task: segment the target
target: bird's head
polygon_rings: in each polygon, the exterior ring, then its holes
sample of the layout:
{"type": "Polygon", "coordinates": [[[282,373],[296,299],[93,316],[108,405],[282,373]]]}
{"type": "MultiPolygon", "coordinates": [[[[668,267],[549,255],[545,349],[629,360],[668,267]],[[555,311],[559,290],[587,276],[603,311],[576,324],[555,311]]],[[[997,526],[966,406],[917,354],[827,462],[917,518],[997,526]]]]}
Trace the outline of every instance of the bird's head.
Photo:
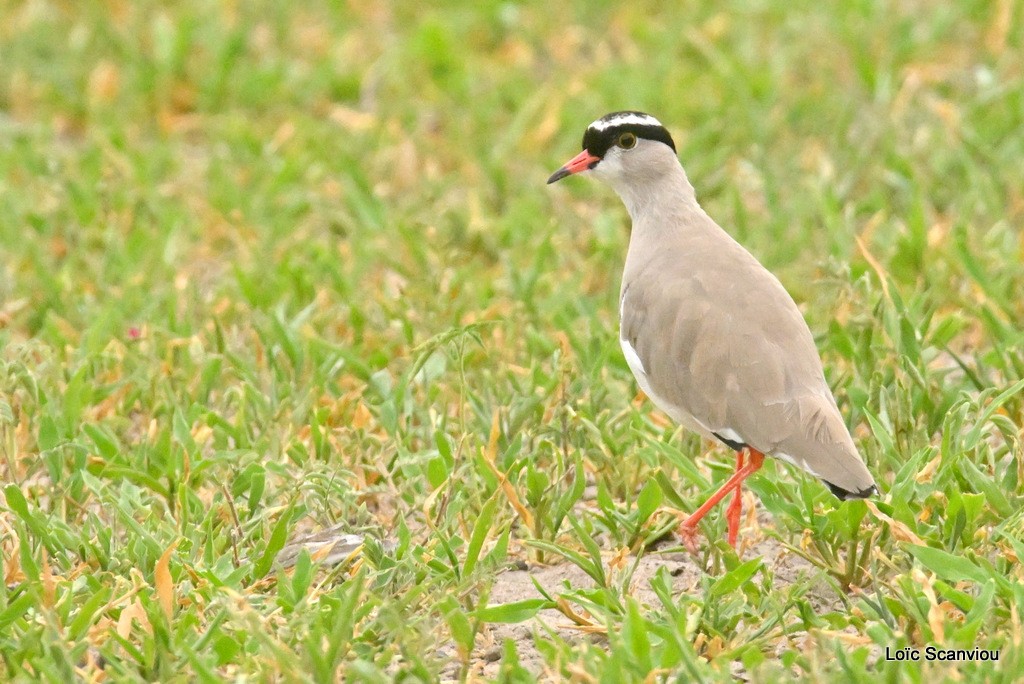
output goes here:
{"type": "Polygon", "coordinates": [[[678,167],[675,146],[671,136],[665,127],[655,118],[647,114],[634,111],[612,112],[588,125],[583,138],[583,151],[551,175],[547,182],[553,183],[567,176],[590,171],[595,177],[611,186],[622,195],[627,188],[650,182],[678,167]]]}

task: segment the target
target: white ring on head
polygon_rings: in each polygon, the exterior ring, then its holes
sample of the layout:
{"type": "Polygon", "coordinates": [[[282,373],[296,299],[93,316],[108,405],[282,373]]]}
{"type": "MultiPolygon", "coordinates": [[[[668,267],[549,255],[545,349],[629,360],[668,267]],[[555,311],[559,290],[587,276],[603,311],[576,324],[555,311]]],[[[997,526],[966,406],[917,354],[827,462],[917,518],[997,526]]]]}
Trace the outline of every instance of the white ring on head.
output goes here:
{"type": "Polygon", "coordinates": [[[626,113],[607,119],[597,119],[587,127],[600,132],[615,126],[634,124],[632,125],[663,126],[658,120],[648,114],[626,113]]]}

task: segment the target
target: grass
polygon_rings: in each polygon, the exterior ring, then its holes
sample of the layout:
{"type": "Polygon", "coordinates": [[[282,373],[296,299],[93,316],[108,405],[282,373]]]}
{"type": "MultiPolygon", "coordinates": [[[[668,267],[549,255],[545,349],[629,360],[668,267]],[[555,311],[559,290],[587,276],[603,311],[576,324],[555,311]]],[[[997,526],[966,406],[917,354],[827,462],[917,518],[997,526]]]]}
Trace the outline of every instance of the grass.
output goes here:
{"type": "Polygon", "coordinates": [[[16,681],[427,681],[451,679],[633,681],[652,678],[891,681],[1014,681],[1023,665],[1024,545],[1024,297],[1024,15],[1013,2],[691,3],[672,11],[656,3],[464,3],[430,9],[414,3],[59,3],[3,2],[0,51],[0,474],[5,483],[0,511],[0,679],[16,681]],[[579,180],[545,188],[546,175],[575,153],[585,124],[620,107],[651,111],[670,126],[703,206],[781,278],[806,311],[839,403],[884,494],[872,502],[839,503],[815,480],[773,463],[750,482],[763,511],[746,525],[742,557],[722,544],[722,512],[707,517],[702,558],[673,557],[672,508],[691,510],[730,470],[731,454],[681,432],[640,399],[616,342],[618,280],[628,235],[625,213],[608,190],[579,180]],[[999,649],[997,664],[878,661],[886,646],[999,649]],[[314,547],[278,562],[301,536],[325,530],[365,536],[363,547],[335,563],[314,547]],[[515,568],[577,570],[583,579],[532,587],[508,601],[491,601],[515,568]],[[684,586],[671,569],[694,573],[684,586]]]}

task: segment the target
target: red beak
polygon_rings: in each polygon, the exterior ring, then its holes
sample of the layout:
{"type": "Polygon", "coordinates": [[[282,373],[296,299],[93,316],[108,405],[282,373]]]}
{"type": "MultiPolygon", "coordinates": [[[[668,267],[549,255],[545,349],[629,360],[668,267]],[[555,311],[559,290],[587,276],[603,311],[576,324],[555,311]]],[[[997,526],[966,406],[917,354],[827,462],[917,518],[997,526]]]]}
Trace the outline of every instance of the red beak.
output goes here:
{"type": "Polygon", "coordinates": [[[591,169],[602,159],[593,155],[585,149],[564,165],[549,177],[547,183],[551,184],[567,176],[591,169]]]}

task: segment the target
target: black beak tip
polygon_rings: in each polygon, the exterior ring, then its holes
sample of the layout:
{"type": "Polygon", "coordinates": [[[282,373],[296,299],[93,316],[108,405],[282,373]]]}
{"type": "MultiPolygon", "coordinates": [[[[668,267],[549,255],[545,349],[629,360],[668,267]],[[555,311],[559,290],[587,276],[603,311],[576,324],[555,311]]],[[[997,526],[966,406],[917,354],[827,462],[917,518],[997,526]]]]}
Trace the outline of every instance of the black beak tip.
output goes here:
{"type": "Polygon", "coordinates": [[[547,180],[547,184],[552,184],[571,174],[564,166],[552,174],[547,180]]]}

